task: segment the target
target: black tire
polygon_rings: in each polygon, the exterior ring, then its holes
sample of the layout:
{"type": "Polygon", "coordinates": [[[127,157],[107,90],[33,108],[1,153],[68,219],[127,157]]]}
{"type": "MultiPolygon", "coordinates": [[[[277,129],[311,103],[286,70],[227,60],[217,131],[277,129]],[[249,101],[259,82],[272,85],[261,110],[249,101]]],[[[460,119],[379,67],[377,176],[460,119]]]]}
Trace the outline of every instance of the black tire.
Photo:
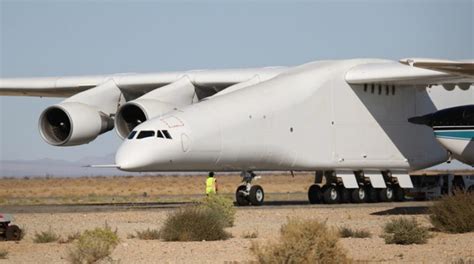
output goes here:
{"type": "Polygon", "coordinates": [[[402,188],[398,186],[394,188],[394,199],[395,201],[399,201],[400,202],[405,200],[405,190],[402,188]]]}
{"type": "Polygon", "coordinates": [[[262,205],[264,201],[264,192],[262,187],[258,185],[253,185],[255,186],[252,186],[249,193],[249,198],[248,196],[251,205],[258,206],[262,205]]]}
{"type": "Polygon", "coordinates": [[[379,198],[381,202],[392,202],[394,199],[394,190],[391,186],[387,186],[387,188],[381,189],[379,191],[379,198]]]}
{"type": "Polygon", "coordinates": [[[7,241],[17,241],[21,239],[21,230],[18,226],[14,225],[9,225],[6,230],[5,233],[5,237],[7,241]]]}
{"type": "Polygon", "coordinates": [[[321,202],[321,198],[322,194],[321,191],[321,187],[318,185],[314,184],[310,186],[310,187],[308,190],[308,199],[311,205],[312,204],[317,204],[321,202]]]}
{"type": "Polygon", "coordinates": [[[365,188],[361,187],[360,188],[354,189],[351,192],[351,194],[352,202],[357,203],[365,203],[367,200],[368,199],[368,195],[365,188]]]}
{"type": "Polygon", "coordinates": [[[341,185],[340,187],[339,185],[340,202],[343,203],[350,203],[351,201],[351,190],[347,189],[343,186],[341,185]]]}
{"type": "Polygon", "coordinates": [[[377,203],[379,201],[379,197],[378,190],[372,187],[373,186],[368,186],[366,189],[367,193],[367,197],[368,197],[367,201],[371,203],[377,203]]]}
{"type": "Polygon", "coordinates": [[[470,186],[467,191],[469,193],[474,193],[474,185],[472,186],[470,186]]]}
{"type": "Polygon", "coordinates": [[[340,195],[336,187],[337,186],[328,185],[326,186],[328,187],[324,188],[323,197],[324,202],[328,204],[334,204],[339,203],[340,199],[340,195]]]}
{"type": "Polygon", "coordinates": [[[237,188],[236,192],[235,197],[236,195],[236,204],[239,206],[246,206],[250,204],[249,200],[247,198],[241,191],[245,191],[246,187],[247,186],[241,185],[237,188]]]}

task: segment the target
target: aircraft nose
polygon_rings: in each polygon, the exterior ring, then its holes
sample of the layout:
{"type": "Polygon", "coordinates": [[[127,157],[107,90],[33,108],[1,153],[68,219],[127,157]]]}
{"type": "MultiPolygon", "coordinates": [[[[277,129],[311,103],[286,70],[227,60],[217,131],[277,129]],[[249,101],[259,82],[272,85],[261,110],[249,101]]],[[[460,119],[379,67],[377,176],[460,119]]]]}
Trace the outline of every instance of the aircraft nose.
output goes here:
{"type": "Polygon", "coordinates": [[[126,142],[119,147],[116,153],[115,158],[115,163],[120,170],[129,171],[139,171],[145,169],[148,164],[148,159],[146,153],[144,153],[144,149],[142,149],[134,144],[130,144],[126,142]]]}

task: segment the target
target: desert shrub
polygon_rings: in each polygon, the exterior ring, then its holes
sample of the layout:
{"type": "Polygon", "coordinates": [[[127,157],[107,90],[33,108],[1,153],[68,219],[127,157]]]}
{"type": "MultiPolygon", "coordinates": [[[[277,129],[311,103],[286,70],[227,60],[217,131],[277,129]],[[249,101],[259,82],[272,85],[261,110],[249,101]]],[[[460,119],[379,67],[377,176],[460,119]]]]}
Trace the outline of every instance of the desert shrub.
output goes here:
{"type": "Polygon", "coordinates": [[[148,229],[141,231],[136,231],[135,234],[133,234],[129,235],[129,238],[138,238],[144,240],[156,240],[160,239],[160,234],[159,230],[155,229],[149,229],[148,227],[148,229]]]}
{"type": "Polygon", "coordinates": [[[109,256],[114,248],[118,245],[119,239],[116,231],[112,231],[110,227],[106,225],[104,228],[96,228],[92,230],[87,230],[83,232],[75,242],[74,246],[69,252],[68,258],[71,263],[75,263],[79,264],[86,263],[93,263],[105,258],[109,256]]]}
{"type": "Polygon", "coordinates": [[[249,239],[253,239],[258,237],[258,232],[256,231],[251,231],[253,232],[246,231],[248,232],[244,232],[242,236],[242,238],[249,239]]]}
{"type": "Polygon", "coordinates": [[[403,245],[414,244],[425,244],[430,236],[427,228],[421,227],[415,218],[408,219],[404,218],[393,219],[384,225],[384,232],[382,236],[387,244],[399,244],[403,245]]]}
{"type": "Polygon", "coordinates": [[[57,241],[60,238],[51,228],[47,231],[43,231],[39,233],[35,233],[33,240],[33,242],[38,243],[48,243],[57,241]]]}
{"type": "Polygon", "coordinates": [[[267,245],[261,245],[258,243],[252,243],[251,251],[256,255],[259,263],[347,263],[348,261],[343,249],[338,242],[339,238],[336,231],[328,228],[325,223],[321,223],[315,220],[304,220],[290,219],[287,224],[283,225],[280,231],[281,235],[279,242],[267,245]]]}
{"type": "Polygon", "coordinates": [[[452,233],[462,233],[474,231],[474,193],[465,193],[461,191],[456,191],[454,195],[450,196],[444,196],[438,201],[429,209],[430,215],[430,221],[435,228],[441,231],[452,233]]]}
{"type": "Polygon", "coordinates": [[[78,239],[79,239],[79,238],[81,234],[80,232],[76,232],[69,234],[65,239],[63,238],[59,239],[58,243],[70,243],[78,239]]]}
{"type": "Polygon", "coordinates": [[[7,259],[8,253],[8,251],[4,249],[0,249],[0,259],[7,259]]]}
{"type": "Polygon", "coordinates": [[[343,227],[339,229],[339,235],[343,238],[350,238],[348,237],[355,238],[367,238],[371,237],[371,233],[369,231],[361,229],[359,230],[352,229],[347,227],[343,227]]]}
{"type": "Polygon", "coordinates": [[[224,222],[225,227],[229,227],[233,226],[235,218],[236,210],[233,203],[233,200],[227,198],[223,196],[217,195],[210,195],[202,200],[199,205],[201,207],[208,208],[212,210],[216,210],[220,217],[224,222]]]}
{"type": "Polygon", "coordinates": [[[474,264],[474,259],[465,259],[461,258],[459,259],[458,259],[452,262],[452,264],[474,264]]]}
{"type": "Polygon", "coordinates": [[[221,216],[217,210],[193,206],[180,209],[169,215],[160,231],[160,237],[167,241],[200,241],[204,240],[208,241],[215,240],[223,240],[228,238],[231,236],[224,229],[224,223],[221,216]]]}

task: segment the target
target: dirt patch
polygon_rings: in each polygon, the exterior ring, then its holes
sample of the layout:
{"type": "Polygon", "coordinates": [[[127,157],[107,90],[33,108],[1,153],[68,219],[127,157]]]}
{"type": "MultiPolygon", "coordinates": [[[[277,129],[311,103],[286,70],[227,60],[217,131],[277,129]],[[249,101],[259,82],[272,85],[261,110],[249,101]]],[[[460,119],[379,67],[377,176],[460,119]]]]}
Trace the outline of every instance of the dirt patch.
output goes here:
{"type": "MultiPolygon", "coordinates": [[[[170,210],[117,212],[36,214],[28,213],[16,214],[16,223],[27,229],[25,239],[19,242],[0,242],[0,249],[5,249],[9,252],[7,260],[1,260],[5,263],[66,263],[67,252],[71,244],[50,243],[46,244],[36,244],[32,241],[34,233],[47,230],[51,227],[64,236],[75,232],[102,226],[106,223],[114,229],[117,228],[121,242],[111,255],[114,260],[120,260],[120,263],[154,263],[158,261],[162,263],[223,263],[227,261],[245,262],[255,260],[249,249],[252,241],[266,241],[278,239],[280,226],[290,217],[299,217],[305,219],[315,219],[326,222],[331,227],[345,227],[368,230],[372,234],[372,238],[343,238],[340,243],[350,258],[364,261],[405,263],[403,262],[449,263],[460,258],[474,258],[474,233],[460,234],[452,234],[434,233],[434,237],[429,240],[427,244],[406,246],[398,245],[386,245],[380,236],[383,224],[401,215],[377,214],[377,212],[393,210],[393,204],[382,205],[372,207],[339,207],[324,208],[308,206],[293,208],[241,209],[237,211],[235,226],[227,229],[234,237],[225,241],[203,242],[168,242],[153,240],[128,239],[127,236],[137,230],[160,228],[170,210]],[[243,233],[258,232],[258,237],[254,239],[243,238],[243,233]]],[[[424,226],[430,226],[427,216],[423,214],[405,215],[405,217],[414,217],[424,226]]]]}

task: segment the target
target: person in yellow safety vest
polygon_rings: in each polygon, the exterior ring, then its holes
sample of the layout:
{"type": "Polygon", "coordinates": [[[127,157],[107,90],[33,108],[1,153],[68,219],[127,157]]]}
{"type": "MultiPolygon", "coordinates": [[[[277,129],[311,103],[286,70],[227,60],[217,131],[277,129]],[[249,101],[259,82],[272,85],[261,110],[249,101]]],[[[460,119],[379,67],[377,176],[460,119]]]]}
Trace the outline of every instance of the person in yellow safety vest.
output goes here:
{"type": "Polygon", "coordinates": [[[206,180],[206,195],[215,194],[217,193],[218,189],[217,185],[217,181],[215,177],[214,179],[214,172],[210,172],[206,180]]]}

